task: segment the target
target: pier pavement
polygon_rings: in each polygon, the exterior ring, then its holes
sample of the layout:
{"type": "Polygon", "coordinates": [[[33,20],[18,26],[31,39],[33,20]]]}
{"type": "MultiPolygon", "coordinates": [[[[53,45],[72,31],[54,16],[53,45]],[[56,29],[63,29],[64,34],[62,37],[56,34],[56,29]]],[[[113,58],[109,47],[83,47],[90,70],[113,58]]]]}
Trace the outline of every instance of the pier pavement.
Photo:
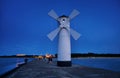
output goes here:
{"type": "Polygon", "coordinates": [[[28,63],[22,66],[13,72],[9,74],[5,77],[3,78],[120,78],[120,72],[116,72],[107,70],[94,68],[82,66],[80,65],[72,65],[72,67],[58,67],[56,66],[56,62],[54,61],[51,63],[47,63],[47,61],[41,60],[35,60],[33,61],[28,63]]]}

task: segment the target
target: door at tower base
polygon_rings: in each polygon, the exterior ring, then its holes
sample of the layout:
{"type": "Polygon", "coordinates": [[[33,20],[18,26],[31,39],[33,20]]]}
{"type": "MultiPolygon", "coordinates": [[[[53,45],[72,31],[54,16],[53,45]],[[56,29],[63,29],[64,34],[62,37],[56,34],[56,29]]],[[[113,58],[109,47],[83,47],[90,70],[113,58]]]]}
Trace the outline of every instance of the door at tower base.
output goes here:
{"type": "Polygon", "coordinates": [[[72,66],[71,61],[57,61],[57,66],[64,67],[68,67],[72,66]]]}

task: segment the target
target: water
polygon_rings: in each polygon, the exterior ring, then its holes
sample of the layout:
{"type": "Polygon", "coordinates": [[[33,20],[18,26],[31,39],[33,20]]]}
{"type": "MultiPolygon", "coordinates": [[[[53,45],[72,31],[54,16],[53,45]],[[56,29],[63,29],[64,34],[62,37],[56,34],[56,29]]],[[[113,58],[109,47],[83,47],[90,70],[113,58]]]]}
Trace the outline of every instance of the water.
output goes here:
{"type": "MultiPolygon", "coordinates": [[[[72,58],[72,63],[75,64],[86,66],[91,67],[99,68],[115,71],[119,71],[120,73],[120,58],[74,58],[73,60],[72,58]]],[[[24,62],[24,58],[0,58],[0,75],[1,75],[7,72],[8,71],[12,70],[12,69],[16,68],[16,64],[19,63],[23,63],[24,62]]],[[[34,59],[29,59],[29,61],[33,60],[34,59]]]]}
{"type": "Polygon", "coordinates": [[[119,71],[120,73],[120,58],[74,58],[76,59],[72,59],[72,63],[75,64],[77,64],[90,67],[100,68],[114,71],[119,71]]]}
{"type": "MultiPolygon", "coordinates": [[[[24,63],[24,58],[0,58],[0,75],[4,74],[9,71],[15,68],[16,68],[18,63],[20,64],[24,63]]],[[[33,60],[31,59],[27,60],[29,61],[33,60]]]]}

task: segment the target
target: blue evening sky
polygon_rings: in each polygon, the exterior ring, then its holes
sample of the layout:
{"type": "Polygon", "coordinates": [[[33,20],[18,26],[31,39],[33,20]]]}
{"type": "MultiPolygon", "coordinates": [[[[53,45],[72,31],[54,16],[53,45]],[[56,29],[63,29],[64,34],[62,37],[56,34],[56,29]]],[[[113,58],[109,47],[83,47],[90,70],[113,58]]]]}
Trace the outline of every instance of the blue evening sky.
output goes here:
{"type": "Polygon", "coordinates": [[[57,42],[58,36],[56,37],[54,41],[50,41],[47,37],[46,35],[50,32],[58,27],[58,25],[56,21],[48,15],[48,12],[52,9],[54,9],[59,16],[65,14],[65,15],[69,15],[73,9],[76,9],[80,11],[80,15],[75,18],[71,21],[71,28],[75,29],[77,32],[81,33],[82,36],[76,41],[71,37],[72,49],[72,53],[86,53],[90,52],[97,53],[120,53],[120,1],[118,0],[0,0],[0,55],[24,54],[43,54],[50,53],[54,54],[57,53],[57,42]]]}

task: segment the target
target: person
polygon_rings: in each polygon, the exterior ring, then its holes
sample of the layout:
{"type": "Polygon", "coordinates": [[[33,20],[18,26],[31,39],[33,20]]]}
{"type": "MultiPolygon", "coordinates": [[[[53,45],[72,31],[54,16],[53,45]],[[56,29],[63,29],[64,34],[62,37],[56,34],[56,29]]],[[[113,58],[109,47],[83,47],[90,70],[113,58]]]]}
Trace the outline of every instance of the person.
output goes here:
{"type": "Polygon", "coordinates": [[[48,54],[46,56],[47,60],[48,58],[48,63],[52,63],[52,55],[48,54]]]}
{"type": "Polygon", "coordinates": [[[46,61],[46,56],[43,56],[43,60],[46,61]]]}
{"type": "Polygon", "coordinates": [[[52,55],[50,55],[49,58],[49,63],[52,63],[52,55]]]}
{"type": "Polygon", "coordinates": [[[26,57],[24,60],[25,64],[29,61],[28,60],[26,57]]]}

